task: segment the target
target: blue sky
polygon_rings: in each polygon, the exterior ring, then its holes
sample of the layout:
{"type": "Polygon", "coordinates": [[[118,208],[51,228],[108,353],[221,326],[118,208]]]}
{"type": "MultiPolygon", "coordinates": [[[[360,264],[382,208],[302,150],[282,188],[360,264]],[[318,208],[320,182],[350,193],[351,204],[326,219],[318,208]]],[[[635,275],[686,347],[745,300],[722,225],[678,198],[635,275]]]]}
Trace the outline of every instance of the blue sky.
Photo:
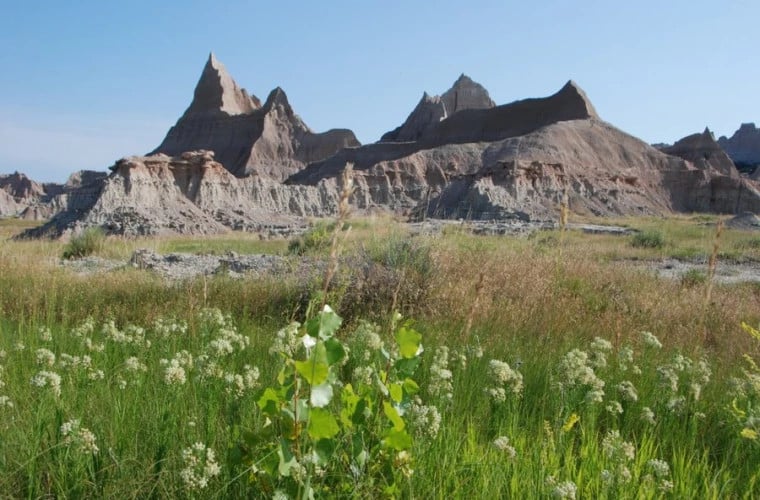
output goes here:
{"type": "Polygon", "coordinates": [[[70,173],[83,168],[103,170],[121,156],[144,153],[154,148],[190,103],[192,92],[210,50],[215,53],[240,85],[263,100],[275,86],[282,86],[299,116],[317,132],[336,127],[351,128],[363,143],[372,142],[403,121],[425,91],[442,94],[462,72],[484,85],[497,103],[551,94],[572,78],[585,90],[603,119],[649,142],[671,141],[709,126],[719,135],[731,135],[741,122],[760,121],[760,52],[757,39],[760,3],[755,0],[713,1],[635,1],[599,0],[427,2],[405,1],[246,2],[242,1],[31,1],[3,3],[0,24],[0,174],[18,170],[42,181],[61,181],[70,173]]]}

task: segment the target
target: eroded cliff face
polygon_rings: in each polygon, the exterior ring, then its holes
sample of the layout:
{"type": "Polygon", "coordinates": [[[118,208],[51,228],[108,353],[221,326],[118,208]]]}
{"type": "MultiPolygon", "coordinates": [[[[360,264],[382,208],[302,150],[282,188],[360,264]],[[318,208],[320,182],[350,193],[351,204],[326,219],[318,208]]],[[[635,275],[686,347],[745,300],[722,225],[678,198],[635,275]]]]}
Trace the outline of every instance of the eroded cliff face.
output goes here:
{"type": "MultiPolygon", "coordinates": [[[[756,185],[739,177],[730,160],[718,147],[709,131],[680,141],[673,149],[685,158],[666,154],[602,121],[584,92],[574,82],[568,82],[559,92],[547,98],[529,99],[502,106],[462,111],[428,126],[417,141],[399,143],[385,142],[346,150],[325,161],[313,164],[288,179],[287,183],[315,185],[325,179],[336,178],[347,161],[354,164],[358,188],[354,201],[361,208],[385,207],[419,216],[485,218],[556,219],[562,197],[567,193],[571,210],[577,213],[600,215],[666,214],[675,211],[701,211],[730,212],[753,209],[759,200],[756,185]]],[[[423,100],[400,130],[413,124],[411,117],[420,116],[420,107],[435,104],[435,99],[423,100]]]]}
{"type": "Polygon", "coordinates": [[[142,157],[131,157],[120,160],[112,168],[112,173],[101,182],[97,193],[81,189],[69,194],[67,209],[42,226],[26,232],[24,237],[57,237],[91,226],[99,226],[109,233],[129,236],[171,234],[211,234],[225,232],[231,229],[270,232],[300,223],[298,217],[330,215],[337,207],[334,180],[315,187],[301,186],[289,187],[262,177],[237,178],[216,161],[211,151],[196,151],[173,157],[161,154],[142,157]]]}
{"type": "Polygon", "coordinates": [[[718,143],[722,147],[735,163],[753,166],[760,166],[760,129],[757,128],[754,123],[743,123],[737,131],[729,138],[723,136],[718,139],[718,143]]]}
{"type": "Polygon", "coordinates": [[[17,217],[28,220],[47,220],[67,208],[69,196],[71,192],[96,185],[107,176],[104,172],[86,171],[79,171],[71,175],[65,184],[48,183],[40,184],[17,172],[9,175],[0,175],[0,217],[17,217]]]}
{"type": "Polygon", "coordinates": [[[300,170],[308,163],[325,159],[343,148],[359,146],[359,142],[349,129],[333,129],[325,133],[313,133],[295,113],[282,89],[277,88],[271,92],[263,106],[257,98],[238,86],[221,63],[211,54],[205,66],[195,90],[192,103],[152,154],[162,153],[173,157],[192,150],[209,150],[215,153],[216,160],[236,176],[258,175],[280,181],[300,170]]]}

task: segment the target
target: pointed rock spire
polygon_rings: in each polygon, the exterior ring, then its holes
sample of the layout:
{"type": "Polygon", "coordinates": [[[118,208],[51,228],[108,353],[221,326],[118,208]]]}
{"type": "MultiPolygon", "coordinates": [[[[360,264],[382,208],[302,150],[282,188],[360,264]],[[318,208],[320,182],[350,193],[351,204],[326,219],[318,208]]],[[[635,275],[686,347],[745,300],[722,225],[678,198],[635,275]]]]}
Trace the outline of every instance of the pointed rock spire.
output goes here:
{"type": "Polygon", "coordinates": [[[255,96],[249,96],[245,89],[240,88],[228,73],[224,65],[211,52],[196,86],[192,103],[185,113],[185,116],[222,113],[230,115],[248,114],[261,107],[260,102],[255,96]]]}
{"type": "Polygon", "coordinates": [[[564,103],[571,104],[581,108],[589,118],[599,118],[599,117],[593,105],[581,87],[577,83],[570,79],[553,97],[564,103]]]}
{"type": "Polygon", "coordinates": [[[481,85],[462,73],[455,82],[452,87],[441,95],[441,100],[443,101],[448,117],[464,109],[487,109],[495,107],[495,103],[490,97],[488,91],[481,85]]]}

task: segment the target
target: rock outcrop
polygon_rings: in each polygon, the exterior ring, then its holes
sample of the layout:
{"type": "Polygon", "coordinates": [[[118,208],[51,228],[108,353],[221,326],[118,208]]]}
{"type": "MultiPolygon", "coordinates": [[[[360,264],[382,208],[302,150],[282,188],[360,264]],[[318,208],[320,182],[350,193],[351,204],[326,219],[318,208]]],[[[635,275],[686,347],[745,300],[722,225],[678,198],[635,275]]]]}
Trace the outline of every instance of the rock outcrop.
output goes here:
{"type": "Polygon", "coordinates": [[[427,135],[429,130],[435,127],[439,122],[460,111],[467,110],[489,109],[495,107],[495,103],[491,99],[487,91],[484,87],[463,74],[462,74],[450,89],[439,96],[430,96],[425,91],[421,100],[403,124],[395,129],[383,135],[380,142],[401,142],[418,141],[427,135]]]}
{"type": "Polygon", "coordinates": [[[27,231],[22,237],[56,237],[79,231],[82,227],[99,226],[108,233],[130,236],[168,234],[209,234],[225,232],[231,229],[285,234],[295,225],[302,225],[299,217],[329,215],[337,208],[335,181],[327,181],[316,187],[306,186],[288,187],[274,181],[257,176],[237,179],[216,160],[212,151],[195,151],[172,157],[161,154],[142,157],[131,157],[120,160],[111,168],[112,172],[94,191],[83,186],[69,194],[67,208],[41,227],[27,231]]]}
{"type": "Polygon", "coordinates": [[[529,99],[492,108],[463,110],[432,125],[414,142],[383,142],[342,151],[330,159],[311,165],[288,179],[286,183],[315,185],[327,179],[337,178],[346,162],[354,163],[357,189],[353,201],[361,208],[385,207],[422,216],[486,219],[556,219],[561,198],[567,193],[571,209],[578,213],[602,215],[665,214],[674,210],[731,212],[760,209],[760,195],[754,185],[738,178],[714,146],[706,145],[711,154],[710,161],[693,162],[665,154],[601,120],[585,94],[574,82],[568,82],[559,92],[547,98],[529,99]]]}
{"type": "Polygon", "coordinates": [[[263,106],[257,98],[238,86],[221,63],[211,53],[195,89],[193,101],[177,123],[172,127],[163,141],[151,154],[163,153],[173,157],[187,151],[200,150],[214,151],[216,159],[235,175],[239,177],[255,174],[277,180],[281,180],[301,169],[309,163],[325,159],[345,147],[355,147],[360,144],[351,130],[335,129],[320,134],[312,132],[292,109],[283,90],[278,87],[270,93],[263,106]]]}
{"type": "Polygon", "coordinates": [[[681,139],[671,146],[666,146],[661,149],[664,153],[679,157],[690,162],[697,168],[704,170],[711,170],[730,177],[739,178],[739,173],[731,159],[716,141],[713,133],[707,127],[703,132],[690,135],[681,139]]]}
{"type": "Polygon", "coordinates": [[[745,166],[751,171],[751,167],[760,166],[760,129],[757,128],[754,123],[743,123],[737,131],[729,138],[722,136],[718,139],[718,143],[738,166],[744,167],[745,166]]]}

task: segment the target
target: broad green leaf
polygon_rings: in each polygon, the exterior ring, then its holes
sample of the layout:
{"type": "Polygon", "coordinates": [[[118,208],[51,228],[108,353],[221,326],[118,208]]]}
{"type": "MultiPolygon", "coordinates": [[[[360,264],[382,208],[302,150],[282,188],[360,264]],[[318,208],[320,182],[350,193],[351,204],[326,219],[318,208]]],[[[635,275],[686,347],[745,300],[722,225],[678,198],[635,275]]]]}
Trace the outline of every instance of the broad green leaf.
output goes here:
{"type": "Polygon", "coordinates": [[[338,423],[330,412],[326,410],[318,408],[311,409],[309,424],[308,425],[308,433],[311,438],[315,440],[333,438],[340,430],[338,423]]]}
{"type": "Polygon", "coordinates": [[[289,443],[285,440],[281,438],[280,442],[280,446],[278,449],[279,462],[278,471],[281,476],[288,477],[290,476],[290,472],[292,467],[297,465],[298,463],[291,451],[289,443]]]}
{"type": "Polygon", "coordinates": [[[300,399],[297,401],[296,408],[297,420],[300,422],[304,422],[308,420],[309,416],[309,407],[307,399],[300,399]]]}
{"type": "Polygon", "coordinates": [[[410,328],[403,326],[396,332],[396,340],[399,346],[399,351],[402,357],[408,359],[416,357],[422,340],[422,335],[410,328]]]}
{"type": "Polygon", "coordinates": [[[323,383],[323,384],[312,386],[310,398],[311,405],[317,408],[322,408],[328,405],[332,399],[333,395],[333,386],[329,383],[323,383]]]}
{"type": "Polygon", "coordinates": [[[259,399],[257,404],[263,413],[271,415],[276,415],[278,412],[278,407],[281,400],[278,394],[275,390],[271,388],[267,388],[259,399]]]}
{"type": "Polygon", "coordinates": [[[316,454],[319,459],[319,463],[324,464],[328,463],[333,455],[336,448],[336,444],[334,440],[328,439],[321,439],[316,442],[315,449],[316,454]]]}
{"type": "Polygon", "coordinates": [[[319,313],[316,317],[312,318],[305,323],[306,331],[313,337],[325,340],[332,337],[337,331],[342,323],[342,319],[328,306],[326,305],[323,311],[319,313]]]}
{"type": "Polygon", "coordinates": [[[360,399],[354,392],[351,384],[348,384],[342,388],[341,395],[342,407],[340,417],[341,421],[346,428],[351,428],[353,425],[353,417],[360,399]]]}
{"type": "Polygon", "coordinates": [[[419,386],[414,380],[410,378],[406,378],[403,383],[403,388],[405,392],[409,395],[413,395],[419,393],[419,386]]]}
{"type": "Polygon", "coordinates": [[[383,445],[398,451],[409,449],[412,445],[412,438],[408,435],[406,431],[393,428],[388,430],[386,436],[383,440],[383,445]]]}
{"type": "Polygon", "coordinates": [[[338,363],[343,360],[346,354],[345,350],[341,342],[336,339],[332,338],[325,341],[324,344],[326,352],[327,361],[328,365],[332,365],[338,363]]]}
{"type": "Polygon", "coordinates": [[[383,409],[385,414],[393,425],[393,429],[400,431],[405,428],[405,424],[403,420],[398,413],[395,407],[391,406],[393,405],[387,401],[383,401],[383,409]]]}
{"type": "Polygon", "coordinates": [[[419,365],[421,361],[421,357],[413,357],[415,358],[404,359],[404,358],[397,360],[394,365],[400,377],[411,377],[415,372],[419,365]]]}
{"type": "Polygon", "coordinates": [[[318,343],[315,347],[309,359],[305,361],[296,361],[295,364],[296,371],[312,386],[321,384],[327,380],[329,367],[327,363],[327,357],[324,343],[318,343]]]}
{"type": "Polygon", "coordinates": [[[403,396],[403,390],[401,385],[397,383],[392,383],[389,387],[389,392],[392,400],[397,403],[401,403],[403,396]]]}

